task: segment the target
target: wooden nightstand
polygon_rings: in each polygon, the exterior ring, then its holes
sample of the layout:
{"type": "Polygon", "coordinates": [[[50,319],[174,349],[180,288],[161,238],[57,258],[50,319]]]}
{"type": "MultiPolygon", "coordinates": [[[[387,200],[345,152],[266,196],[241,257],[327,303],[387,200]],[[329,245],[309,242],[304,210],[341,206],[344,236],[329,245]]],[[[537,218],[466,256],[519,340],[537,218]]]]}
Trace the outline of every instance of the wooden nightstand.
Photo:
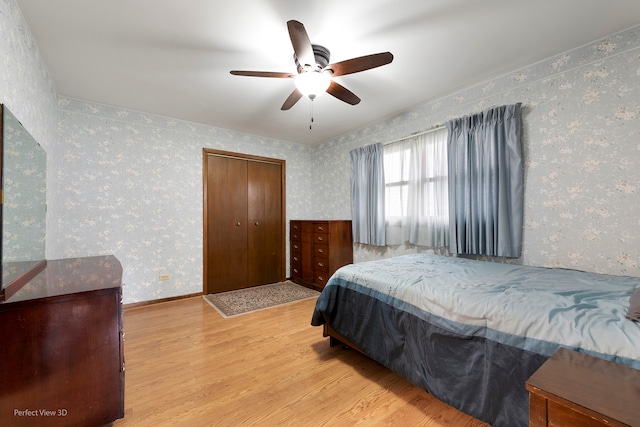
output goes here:
{"type": "Polygon", "coordinates": [[[566,349],[561,348],[548,359],[529,379],[526,384],[530,400],[530,427],[553,426],[578,426],[582,427],[609,426],[640,426],[640,371],[632,368],[566,349]]]}

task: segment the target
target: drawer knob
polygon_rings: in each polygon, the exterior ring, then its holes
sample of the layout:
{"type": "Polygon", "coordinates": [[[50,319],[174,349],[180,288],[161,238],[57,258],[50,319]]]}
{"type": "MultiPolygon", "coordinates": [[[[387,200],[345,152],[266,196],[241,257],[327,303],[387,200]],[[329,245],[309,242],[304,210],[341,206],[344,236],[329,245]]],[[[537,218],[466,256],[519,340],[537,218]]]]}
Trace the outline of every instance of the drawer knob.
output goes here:
{"type": "Polygon", "coordinates": [[[324,264],[321,262],[319,262],[318,265],[320,267],[324,267],[324,264]]]}
{"type": "Polygon", "coordinates": [[[319,241],[323,241],[324,240],[323,237],[320,236],[316,239],[319,241]]]}
{"type": "Polygon", "coordinates": [[[293,259],[294,261],[298,261],[298,258],[294,256],[293,259]]]}
{"type": "Polygon", "coordinates": [[[324,250],[322,249],[318,249],[319,254],[320,253],[324,253],[324,250]]]}

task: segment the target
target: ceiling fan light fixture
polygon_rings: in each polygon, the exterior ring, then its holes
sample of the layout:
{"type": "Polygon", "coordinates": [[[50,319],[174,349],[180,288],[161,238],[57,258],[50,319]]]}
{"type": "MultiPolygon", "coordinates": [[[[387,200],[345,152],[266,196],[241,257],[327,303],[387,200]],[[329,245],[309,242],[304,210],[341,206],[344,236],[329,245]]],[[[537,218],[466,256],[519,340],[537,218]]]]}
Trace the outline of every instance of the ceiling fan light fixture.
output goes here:
{"type": "Polygon", "coordinates": [[[318,71],[305,71],[295,76],[294,81],[295,86],[301,94],[308,97],[312,100],[326,92],[331,83],[331,78],[330,73],[318,71]]]}

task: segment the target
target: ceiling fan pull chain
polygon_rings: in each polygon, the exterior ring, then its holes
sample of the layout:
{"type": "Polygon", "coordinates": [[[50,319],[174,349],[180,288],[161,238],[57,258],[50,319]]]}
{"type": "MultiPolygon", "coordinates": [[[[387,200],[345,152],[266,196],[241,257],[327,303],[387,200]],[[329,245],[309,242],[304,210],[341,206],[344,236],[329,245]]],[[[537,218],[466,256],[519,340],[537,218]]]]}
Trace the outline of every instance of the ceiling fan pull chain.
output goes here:
{"type": "Polygon", "coordinates": [[[314,121],[313,114],[313,99],[311,99],[310,108],[310,122],[309,129],[312,130],[312,125],[314,121]]]}

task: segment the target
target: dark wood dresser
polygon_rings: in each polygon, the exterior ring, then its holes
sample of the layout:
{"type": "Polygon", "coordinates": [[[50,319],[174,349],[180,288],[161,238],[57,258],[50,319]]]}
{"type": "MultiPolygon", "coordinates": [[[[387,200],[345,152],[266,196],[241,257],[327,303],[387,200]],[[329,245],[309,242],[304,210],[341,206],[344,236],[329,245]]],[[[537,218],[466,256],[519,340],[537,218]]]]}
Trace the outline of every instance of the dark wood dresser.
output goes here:
{"type": "Polygon", "coordinates": [[[353,263],[352,220],[291,220],[290,225],[290,272],[291,280],[302,285],[321,291],[329,278],[337,269],[345,265],[353,263]]]}
{"type": "Polygon", "coordinates": [[[530,427],[554,426],[579,427],[614,426],[640,426],[640,371],[629,367],[560,347],[529,379],[526,384],[530,400],[530,427]]]}
{"type": "Polygon", "coordinates": [[[0,338],[2,342],[0,378],[0,425],[13,426],[102,426],[124,416],[124,367],[121,289],[122,267],[113,255],[48,261],[45,269],[0,305],[0,338]]]}

